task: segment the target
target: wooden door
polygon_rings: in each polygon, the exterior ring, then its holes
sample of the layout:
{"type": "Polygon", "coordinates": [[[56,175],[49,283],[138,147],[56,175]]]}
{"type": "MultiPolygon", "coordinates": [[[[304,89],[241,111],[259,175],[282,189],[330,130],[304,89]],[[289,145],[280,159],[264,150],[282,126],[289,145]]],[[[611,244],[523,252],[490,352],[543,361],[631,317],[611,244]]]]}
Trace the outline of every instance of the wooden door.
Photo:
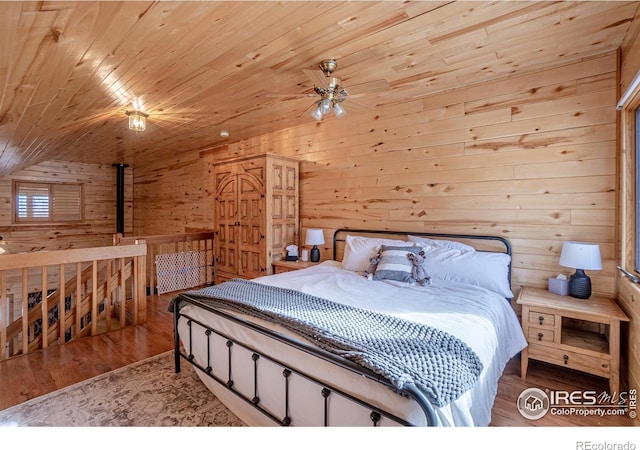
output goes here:
{"type": "Polygon", "coordinates": [[[215,262],[214,269],[216,276],[225,274],[232,275],[238,273],[237,262],[239,257],[238,244],[238,179],[235,174],[231,174],[222,179],[218,185],[216,191],[215,219],[216,231],[216,235],[214,240],[215,262]]]}
{"type": "Polygon", "coordinates": [[[261,181],[249,174],[239,174],[237,179],[238,193],[238,259],[238,274],[243,278],[254,278],[265,274],[266,266],[265,223],[265,202],[264,187],[261,181]]]}

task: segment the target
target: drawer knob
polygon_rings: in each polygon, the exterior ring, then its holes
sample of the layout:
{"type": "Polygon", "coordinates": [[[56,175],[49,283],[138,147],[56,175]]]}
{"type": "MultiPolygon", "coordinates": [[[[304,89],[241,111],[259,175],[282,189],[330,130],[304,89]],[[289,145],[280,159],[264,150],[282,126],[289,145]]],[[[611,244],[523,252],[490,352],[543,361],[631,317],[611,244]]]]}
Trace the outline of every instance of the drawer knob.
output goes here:
{"type": "Polygon", "coordinates": [[[544,317],[543,316],[539,316],[539,324],[542,325],[544,320],[544,317]]]}
{"type": "Polygon", "coordinates": [[[544,333],[539,332],[538,335],[538,340],[541,341],[544,335],[542,334],[544,333]]]}
{"type": "Polygon", "coordinates": [[[563,356],[564,364],[568,364],[569,358],[568,354],[563,356]]]}

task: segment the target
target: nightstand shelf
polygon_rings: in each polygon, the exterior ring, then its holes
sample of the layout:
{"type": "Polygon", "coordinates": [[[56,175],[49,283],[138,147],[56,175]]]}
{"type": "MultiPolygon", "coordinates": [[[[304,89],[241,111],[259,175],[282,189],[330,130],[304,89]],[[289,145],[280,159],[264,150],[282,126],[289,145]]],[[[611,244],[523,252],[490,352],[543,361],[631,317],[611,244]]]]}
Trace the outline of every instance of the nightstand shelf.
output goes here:
{"type": "Polygon", "coordinates": [[[523,288],[518,296],[517,303],[522,305],[522,326],[529,345],[522,351],[521,368],[521,378],[526,378],[529,358],[589,373],[609,379],[611,393],[619,393],[620,323],[629,319],[613,300],[605,297],[595,296],[585,300],[566,296],[560,296],[543,289],[523,288]]]}
{"type": "Polygon", "coordinates": [[[596,353],[609,353],[609,343],[605,335],[589,331],[574,329],[563,329],[561,339],[561,344],[570,348],[575,347],[581,348],[588,351],[592,351],[596,353]]]}

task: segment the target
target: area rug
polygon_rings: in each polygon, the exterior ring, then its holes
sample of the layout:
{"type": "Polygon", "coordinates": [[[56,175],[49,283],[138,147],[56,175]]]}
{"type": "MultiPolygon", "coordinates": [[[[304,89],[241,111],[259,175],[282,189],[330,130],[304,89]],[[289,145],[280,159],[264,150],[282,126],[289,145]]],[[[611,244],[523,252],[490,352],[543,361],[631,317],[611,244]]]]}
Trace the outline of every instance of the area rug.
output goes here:
{"type": "Polygon", "coordinates": [[[193,368],[183,365],[181,373],[175,374],[173,350],[33,399],[19,405],[0,411],[0,426],[38,426],[43,427],[92,426],[146,427],[169,426],[193,427],[198,426],[244,426],[243,422],[227,409],[192,372],[193,368]]]}

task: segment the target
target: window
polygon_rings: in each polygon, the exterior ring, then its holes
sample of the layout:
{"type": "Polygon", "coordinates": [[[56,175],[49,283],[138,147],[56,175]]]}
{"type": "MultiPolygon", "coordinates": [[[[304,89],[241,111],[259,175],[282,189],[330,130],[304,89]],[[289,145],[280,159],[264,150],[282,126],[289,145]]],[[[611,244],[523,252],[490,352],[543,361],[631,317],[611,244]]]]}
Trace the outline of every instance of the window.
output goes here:
{"type": "Polygon", "coordinates": [[[640,272],[640,209],[639,205],[640,197],[640,176],[637,175],[640,174],[640,108],[635,108],[635,125],[634,130],[635,140],[635,268],[636,272],[640,272]]]}
{"type": "Polygon", "coordinates": [[[25,181],[14,181],[14,200],[15,198],[14,213],[14,223],[54,223],[81,222],[84,218],[83,188],[82,184],[64,183],[44,183],[25,181]]]}
{"type": "Polygon", "coordinates": [[[619,175],[620,199],[619,203],[620,213],[618,246],[620,251],[620,266],[617,266],[624,274],[635,282],[639,282],[636,275],[627,271],[626,266],[633,272],[640,273],[640,71],[629,84],[616,106],[617,110],[621,112],[620,119],[619,154],[620,162],[619,175]]]}

